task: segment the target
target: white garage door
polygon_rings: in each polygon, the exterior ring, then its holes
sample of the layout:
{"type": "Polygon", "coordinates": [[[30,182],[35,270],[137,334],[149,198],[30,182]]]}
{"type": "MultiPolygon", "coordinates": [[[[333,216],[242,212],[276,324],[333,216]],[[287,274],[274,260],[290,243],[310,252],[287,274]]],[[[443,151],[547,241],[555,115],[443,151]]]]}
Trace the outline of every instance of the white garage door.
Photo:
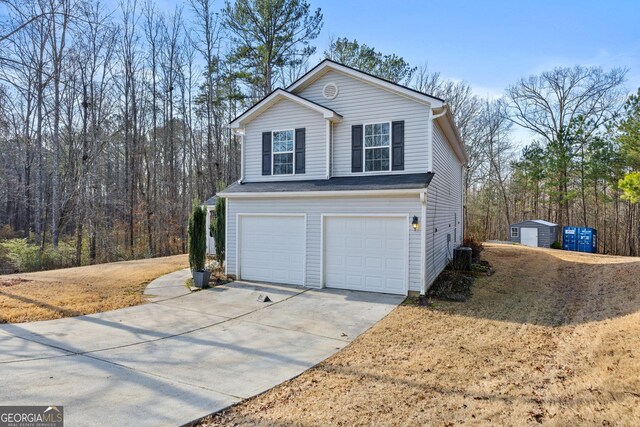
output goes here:
{"type": "Polygon", "coordinates": [[[403,217],[339,217],[327,216],[324,220],[324,279],[326,287],[398,294],[407,294],[408,221],[403,217]]]}
{"type": "Polygon", "coordinates": [[[239,220],[239,275],[240,279],[279,283],[303,285],[304,281],[305,225],[305,218],[301,216],[256,216],[240,215],[239,220]]]}
{"type": "Polygon", "coordinates": [[[521,228],[521,244],[534,247],[538,247],[538,228],[521,228]]]}

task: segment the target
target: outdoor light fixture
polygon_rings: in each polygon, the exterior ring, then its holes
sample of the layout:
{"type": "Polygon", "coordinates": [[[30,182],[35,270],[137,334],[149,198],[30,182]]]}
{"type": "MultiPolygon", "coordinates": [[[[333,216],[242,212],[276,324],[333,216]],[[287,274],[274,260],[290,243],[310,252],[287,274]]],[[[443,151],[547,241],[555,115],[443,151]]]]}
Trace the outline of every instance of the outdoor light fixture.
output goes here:
{"type": "Polygon", "coordinates": [[[417,231],[419,227],[418,218],[417,216],[413,216],[412,223],[411,223],[414,230],[415,231],[417,231]]]}

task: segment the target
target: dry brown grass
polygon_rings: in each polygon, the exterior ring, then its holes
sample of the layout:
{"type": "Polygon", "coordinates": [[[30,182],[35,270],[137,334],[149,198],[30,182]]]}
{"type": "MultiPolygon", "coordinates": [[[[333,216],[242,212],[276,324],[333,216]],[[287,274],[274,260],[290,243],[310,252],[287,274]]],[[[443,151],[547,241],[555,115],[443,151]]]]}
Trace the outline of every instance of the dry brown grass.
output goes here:
{"type": "Polygon", "coordinates": [[[39,272],[0,276],[0,323],[12,323],[61,318],[105,311],[141,304],[146,301],[143,295],[146,285],[155,278],[189,266],[186,254],[168,257],[156,258],[39,272]]]}
{"type": "Polygon", "coordinates": [[[401,306],[343,351],[300,376],[205,421],[205,425],[459,425],[594,425],[640,426],[640,260],[627,258],[488,244],[484,255],[497,269],[496,275],[477,281],[472,299],[464,303],[437,302],[435,307],[401,306]]]}

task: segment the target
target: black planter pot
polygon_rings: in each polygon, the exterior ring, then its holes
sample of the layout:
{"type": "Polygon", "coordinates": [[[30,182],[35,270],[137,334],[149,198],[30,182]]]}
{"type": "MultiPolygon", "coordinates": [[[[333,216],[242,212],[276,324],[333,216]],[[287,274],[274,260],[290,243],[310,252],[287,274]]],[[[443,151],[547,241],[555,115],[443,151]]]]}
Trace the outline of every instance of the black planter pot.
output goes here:
{"type": "Polygon", "coordinates": [[[200,271],[195,271],[193,272],[193,276],[194,286],[200,288],[205,288],[209,287],[209,281],[211,273],[210,271],[204,270],[198,270],[200,271]]]}

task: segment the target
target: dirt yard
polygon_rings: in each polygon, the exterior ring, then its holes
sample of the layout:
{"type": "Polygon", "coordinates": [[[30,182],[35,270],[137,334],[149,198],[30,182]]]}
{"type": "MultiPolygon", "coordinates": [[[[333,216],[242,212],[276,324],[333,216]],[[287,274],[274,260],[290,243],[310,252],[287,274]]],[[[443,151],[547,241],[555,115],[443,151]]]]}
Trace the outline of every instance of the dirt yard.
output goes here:
{"type": "Polygon", "coordinates": [[[40,272],[0,276],[0,323],[13,323],[52,319],[94,313],[141,304],[145,301],[143,292],[147,284],[154,279],[165,274],[188,267],[188,259],[186,255],[139,260],[40,272]]]}
{"type": "Polygon", "coordinates": [[[503,245],[488,244],[483,256],[497,268],[494,276],[477,280],[472,298],[464,303],[436,302],[434,307],[401,306],[344,350],[301,376],[205,421],[204,425],[277,425],[282,426],[349,425],[539,425],[640,426],[640,259],[595,255],[503,245]]]}

